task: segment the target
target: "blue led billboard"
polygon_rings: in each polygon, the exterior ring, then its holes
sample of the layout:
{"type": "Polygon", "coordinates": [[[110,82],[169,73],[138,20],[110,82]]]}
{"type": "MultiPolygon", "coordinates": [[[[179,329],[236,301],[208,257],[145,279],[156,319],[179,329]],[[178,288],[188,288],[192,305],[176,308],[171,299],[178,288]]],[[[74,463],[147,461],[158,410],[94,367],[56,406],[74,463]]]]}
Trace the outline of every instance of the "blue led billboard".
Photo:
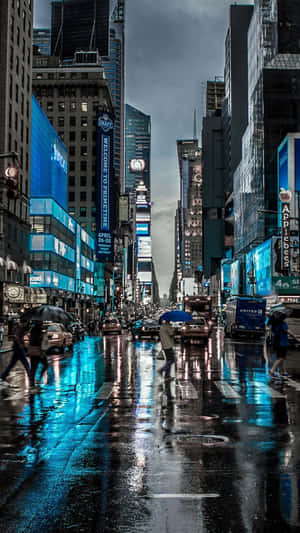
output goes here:
{"type": "Polygon", "coordinates": [[[37,197],[52,198],[58,202],[63,208],[67,209],[67,192],[68,154],[65,146],[36,100],[33,95],[32,100],[31,148],[31,182],[30,197],[37,197]]]}
{"type": "Polygon", "coordinates": [[[269,296],[272,292],[272,240],[270,239],[247,254],[246,255],[246,291],[247,295],[251,295],[251,291],[256,294],[262,296],[269,296]]]}
{"type": "Polygon", "coordinates": [[[296,192],[300,192],[300,139],[295,139],[295,144],[294,148],[295,154],[295,190],[296,192]]]}
{"type": "Polygon", "coordinates": [[[232,287],[231,294],[234,295],[239,295],[240,277],[240,264],[239,260],[237,260],[231,264],[231,283],[232,287]]]}
{"type": "Polygon", "coordinates": [[[51,271],[34,271],[30,276],[30,286],[32,287],[51,288],[55,288],[68,291],[75,292],[75,280],[67,276],[51,271]]]}
{"type": "Polygon", "coordinates": [[[148,223],[137,223],[136,226],[136,235],[139,236],[149,236],[150,234],[150,224],[148,223]]]}
{"type": "Polygon", "coordinates": [[[114,178],[113,155],[113,145],[114,119],[112,113],[101,112],[97,118],[97,169],[96,192],[96,256],[99,261],[106,262],[112,261],[114,248],[113,229],[114,220],[113,211],[113,182],[114,178]]]}
{"type": "Polygon", "coordinates": [[[30,216],[52,216],[62,224],[73,233],[75,234],[76,228],[76,223],[74,219],[68,215],[68,213],[58,205],[55,201],[51,199],[41,198],[30,198],[30,216]]]}
{"type": "Polygon", "coordinates": [[[30,234],[30,252],[52,252],[74,263],[75,261],[75,250],[53,235],[49,234],[30,234]]]}

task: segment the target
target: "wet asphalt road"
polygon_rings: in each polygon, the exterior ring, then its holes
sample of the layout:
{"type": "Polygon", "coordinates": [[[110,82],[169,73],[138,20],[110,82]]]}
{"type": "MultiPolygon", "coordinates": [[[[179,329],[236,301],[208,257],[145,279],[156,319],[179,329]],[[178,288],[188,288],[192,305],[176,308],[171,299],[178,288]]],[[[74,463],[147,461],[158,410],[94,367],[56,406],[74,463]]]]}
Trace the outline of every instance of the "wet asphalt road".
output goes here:
{"type": "MultiPolygon", "coordinates": [[[[270,381],[268,375],[269,355],[263,343],[224,340],[222,332],[216,332],[207,346],[176,347],[176,381],[167,384],[156,372],[164,363],[155,357],[160,345],[151,342],[131,342],[126,337],[87,338],[74,347],[74,353],[50,356],[51,365],[45,384],[35,393],[30,392],[22,367],[17,366],[10,376],[11,387],[0,391],[0,533],[86,532],[117,533],[174,533],[279,532],[300,531],[299,503],[300,468],[300,352],[289,354],[289,366],[293,377],[283,382],[270,381]]],[[[0,354],[0,370],[5,366],[7,356],[0,354]]]]}

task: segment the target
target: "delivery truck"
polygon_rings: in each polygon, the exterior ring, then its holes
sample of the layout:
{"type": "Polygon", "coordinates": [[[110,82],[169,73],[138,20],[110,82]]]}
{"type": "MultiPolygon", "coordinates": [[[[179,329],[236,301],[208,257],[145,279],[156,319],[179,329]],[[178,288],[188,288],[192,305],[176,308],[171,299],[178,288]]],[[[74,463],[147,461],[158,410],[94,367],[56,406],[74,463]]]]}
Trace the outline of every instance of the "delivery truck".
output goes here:
{"type": "Polygon", "coordinates": [[[235,296],[228,299],[226,303],[225,322],[225,333],[232,337],[240,336],[255,337],[259,337],[265,334],[266,302],[263,298],[255,297],[249,297],[235,296]]]}

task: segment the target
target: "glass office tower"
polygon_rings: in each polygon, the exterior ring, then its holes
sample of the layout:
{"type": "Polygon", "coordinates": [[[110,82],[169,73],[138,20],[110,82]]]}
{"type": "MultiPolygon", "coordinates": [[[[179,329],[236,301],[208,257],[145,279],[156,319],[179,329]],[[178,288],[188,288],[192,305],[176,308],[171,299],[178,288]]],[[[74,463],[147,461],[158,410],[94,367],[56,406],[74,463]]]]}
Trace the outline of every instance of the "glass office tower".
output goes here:
{"type": "Polygon", "coordinates": [[[109,29],[109,0],[65,0],[52,2],[51,47],[52,55],[58,56],[65,60],[72,60],[76,51],[83,50],[98,50],[100,55],[108,55],[109,29]]]}
{"type": "Polygon", "coordinates": [[[126,104],[125,121],[125,192],[132,192],[139,181],[143,181],[147,188],[149,197],[151,196],[150,167],[151,143],[151,117],[147,115],[130,105],[126,104]],[[140,161],[144,162],[144,168],[141,169],[131,163],[136,161],[140,161]]]}

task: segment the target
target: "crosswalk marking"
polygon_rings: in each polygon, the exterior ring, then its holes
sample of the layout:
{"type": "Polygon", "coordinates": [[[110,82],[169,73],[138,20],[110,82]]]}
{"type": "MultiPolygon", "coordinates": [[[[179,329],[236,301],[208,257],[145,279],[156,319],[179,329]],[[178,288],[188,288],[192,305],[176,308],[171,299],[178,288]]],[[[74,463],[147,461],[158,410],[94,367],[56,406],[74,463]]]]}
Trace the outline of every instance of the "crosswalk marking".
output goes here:
{"type": "Polygon", "coordinates": [[[262,382],[260,382],[254,381],[253,384],[257,389],[270,395],[271,397],[276,398],[285,398],[285,395],[274,389],[266,384],[262,382]]]}
{"type": "Polygon", "coordinates": [[[300,383],[293,380],[289,378],[286,378],[285,381],[285,383],[294,388],[298,391],[300,391],[300,383]]]}
{"type": "Polygon", "coordinates": [[[227,382],[215,381],[214,382],[215,386],[218,388],[223,395],[223,396],[227,398],[231,398],[240,399],[241,397],[227,382]]]}
{"type": "Polygon", "coordinates": [[[175,494],[171,494],[165,493],[167,494],[161,493],[163,494],[155,494],[151,495],[151,498],[158,499],[183,499],[198,500],[208,498],[216,498],[220,497],[220,495],[216,493],[212,493],[192,494],[180,494],[182,493],[175,494]]]}
{"type": "Polygon", "coordinates": [[[107,400],[110,396],[112,392],[113,387],[113,383],[111,382],[105,382],[101,388],[99,390],[96,395],[96,399],[105,400],[107,400]]]}
{"type": "Polygon", "coordinates": [[[198,393],[197,391],[191,382],[179,381],[177,383],[181,393],[181,398],[184,400],[198,399],[198,393]]]}

